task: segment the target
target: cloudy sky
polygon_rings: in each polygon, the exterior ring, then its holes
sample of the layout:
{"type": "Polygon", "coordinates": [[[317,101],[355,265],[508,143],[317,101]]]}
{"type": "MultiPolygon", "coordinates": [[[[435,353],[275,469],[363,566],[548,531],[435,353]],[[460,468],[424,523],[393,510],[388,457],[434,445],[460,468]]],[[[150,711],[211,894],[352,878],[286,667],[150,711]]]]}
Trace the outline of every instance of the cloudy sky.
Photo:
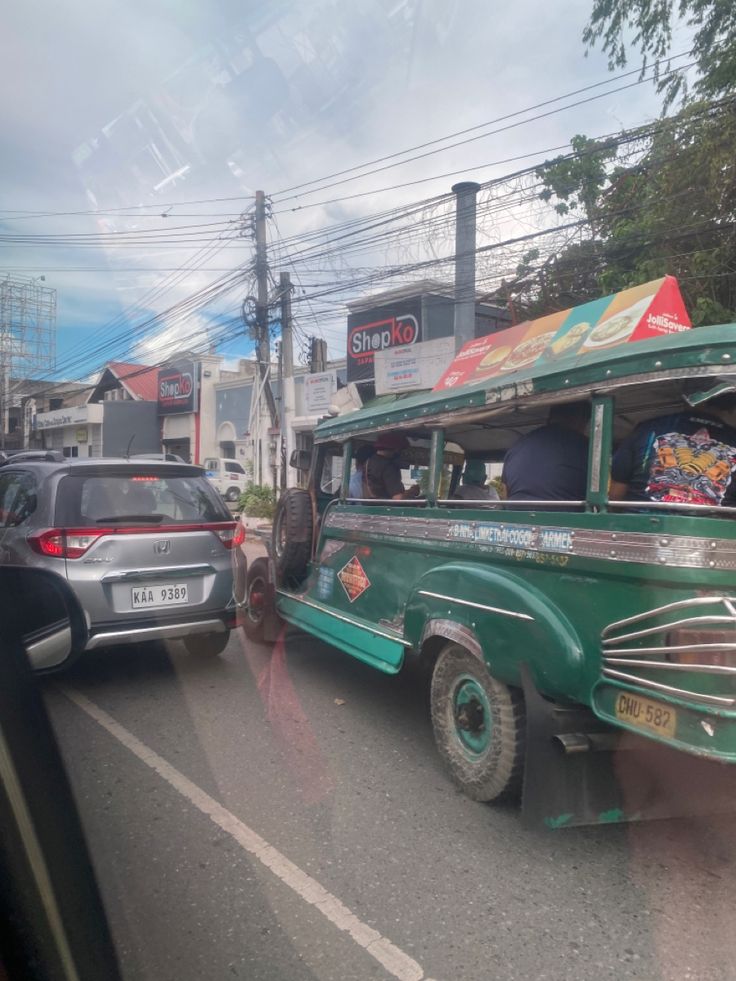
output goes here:
{"type": "MultiPolygon", "coordinates": [[[[443,193],[459,178],[486,180],[540,159],[539,152],[565,144],[576,132],[596,136],[656,117],[660,102],[649,84],[614,92],[633,77],[472,132],[478,139],[453,147],[434,142],[430,154],[395,167],[399,158],[336,178],[330,175],[520,111],[611,77],[601,53],[585,54],[581,39],[591,0],[524,0],[504,5],[483,0],[52,0],[6,5],[0,51],[2,157],[0,161],[0,275],[41,276],[58,294],[57,367],[63,377],[81,377],[106,359],[138,357],[153,362],[178,344],[200,343],[209,331],[231,356],[253,350],[237,324],[239,304],[252,287],[247,269],[253,257],[248,214],[257,187],[272,196],[275,219],[268,225],[275,273],[290,248],[279,241],[443,193]],[[217,280],[230,289],[205,307],[187,300],[217,280]],[[604,97],[566,109],[560,107],[594,95],[604,97]]],[[[339,354],[343,307],[336,301],[331,313],[313,306],[303,330],[327,335],[333,353],[339,354]]],[[[381,254],[359,260],[376,268],[381,254]]],[[[419,254],[434,243],[413,242],[419,254]]]]}

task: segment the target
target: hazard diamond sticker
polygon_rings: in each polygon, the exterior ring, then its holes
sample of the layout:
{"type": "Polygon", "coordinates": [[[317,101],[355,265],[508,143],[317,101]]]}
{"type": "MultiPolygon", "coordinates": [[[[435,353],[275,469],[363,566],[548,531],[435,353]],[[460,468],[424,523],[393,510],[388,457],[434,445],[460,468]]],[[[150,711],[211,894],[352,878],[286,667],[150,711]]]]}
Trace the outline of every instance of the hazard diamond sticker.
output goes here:
{"type": "Polygon", "coordinates": [[[353,602],[369,588],[371,584],[360,562],[355,555],[337,572],[337,577],[340,581],[351,603],[353,602]]]}

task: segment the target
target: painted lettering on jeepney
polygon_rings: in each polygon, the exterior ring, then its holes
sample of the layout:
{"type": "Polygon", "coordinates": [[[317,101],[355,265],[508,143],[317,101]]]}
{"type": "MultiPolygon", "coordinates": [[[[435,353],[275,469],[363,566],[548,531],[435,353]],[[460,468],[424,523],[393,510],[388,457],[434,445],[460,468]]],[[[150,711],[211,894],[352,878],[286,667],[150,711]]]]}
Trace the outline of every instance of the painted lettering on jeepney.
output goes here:
{"type": "Polygon", "coordinates": [[[461,541],[469,541],[493,547],[496,551],[514,558],[533,558],[536,551],[568,553],[572,549],[573,533],[571,529],[543,528],[539,529],[530,525],[507,524],[496,522],[457,522],[450,525],[448,537],[461,541]]]}

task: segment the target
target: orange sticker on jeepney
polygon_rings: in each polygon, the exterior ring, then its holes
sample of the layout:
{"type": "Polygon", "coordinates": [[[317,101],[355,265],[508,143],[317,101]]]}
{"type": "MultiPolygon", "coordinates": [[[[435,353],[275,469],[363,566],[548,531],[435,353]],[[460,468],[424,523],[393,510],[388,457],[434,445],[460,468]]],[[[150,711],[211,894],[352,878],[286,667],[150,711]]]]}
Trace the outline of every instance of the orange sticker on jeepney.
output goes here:
{"type": "Polygon", "coordinates": [[[369,588],[371,584],[358,558],[354,555],[339,571],[337,575],[351,603],[353,602],[369,588]]]}

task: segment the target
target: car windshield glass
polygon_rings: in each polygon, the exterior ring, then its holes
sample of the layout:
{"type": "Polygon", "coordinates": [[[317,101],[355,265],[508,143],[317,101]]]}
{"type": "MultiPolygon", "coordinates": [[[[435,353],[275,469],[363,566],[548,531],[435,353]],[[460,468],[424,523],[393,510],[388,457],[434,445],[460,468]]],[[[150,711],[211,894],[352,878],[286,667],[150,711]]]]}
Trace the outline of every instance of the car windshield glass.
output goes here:
{"type": "Polygon", "coordinates": [[[114,475],[81,475],[73,474],[64,477],[60,482],[56,510],[56,523],[65,526],[94,524],[104,521],[119,523],[142,521],[151,522],[163,521],[168,524],[225,520],[230,516],[216,492],[203,477],[159,476],[153,477],[114,475]]]}

